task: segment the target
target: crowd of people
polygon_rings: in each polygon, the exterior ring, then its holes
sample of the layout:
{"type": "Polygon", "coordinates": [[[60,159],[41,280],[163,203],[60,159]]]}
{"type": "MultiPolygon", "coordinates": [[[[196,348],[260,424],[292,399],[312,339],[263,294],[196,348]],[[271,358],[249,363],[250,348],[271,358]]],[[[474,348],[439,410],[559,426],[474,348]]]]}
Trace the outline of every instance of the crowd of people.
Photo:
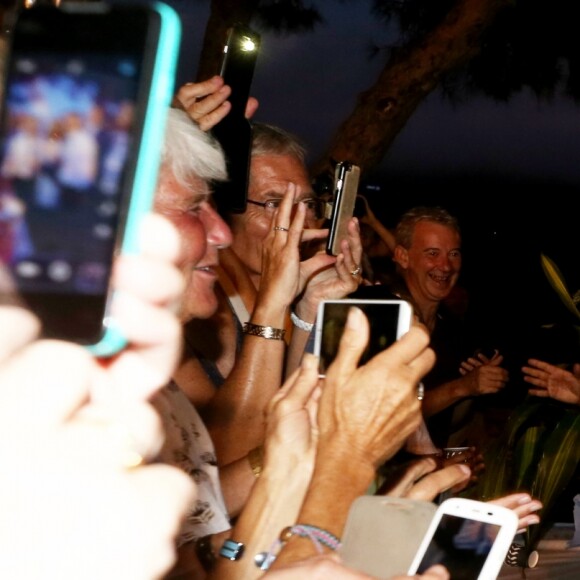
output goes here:
{"type": "MultiPolygon", "coordinates": [[[[450,440],[467,413],[464,403],[503,389],[509,378],[501,353],[474,354],[466,340],[460,317],[444,303],[458,283],[462,265],[461,232],[456,219],[440,207],[415,207],[404,213],[393,233],[381,225],[368,206],[365,219],[352,218],[338,257],[326,255],[322,206],[306,166],[306,148],[288,130],[254,121],[246,212],[220,215],[212,201],[212,184],[227,179],[225,158],[210,130],[227,114],[229,90],[219,77],[181,87],[169,112],[154,206],[155,214],[145,226],[140,257],[118,259],[114,280],[118,291],[113,312],[130,345],[112,360],[98,360],[76,345],[38,339],[38,323],[30,313],[11,307],[0,307],[0,414],[2,471],[0,501],[2,505],[0,578],[197,579],[265,578],[275,580],[310,578],[365,579],[370,577],[340,563],[341,537],[352,501],[371,490],[377,471],[414,440],[415,459],[405,466],[402,479],[382,482],[381,493],[434,502],[442,493],[468,486],[474,470],[464,463],[443,464],[433,458],[450,440]],[[356,297],[388,298],[397,296],[411,302],[417,319],[408,333],[363,366],[357,365],[369,337],[369,322],[359,309],[351,309],[336,358],[322,379],[311,351],[318,306],[322,300],[356,297]],[[387,249],[382,257],[394,261],[393,284],[373,284],[362,269],[366,246],[361,239],[361,222],[372,228],[387,249]]],[[[580,405],[580,364],[570,372],[532,358],[522,371],[534,394],[580,405]]],[[[524,491],[493,500],[516,511],[520,532],[539,522],[541,503],[524,491]]],[[[437,565],[416,578],[432,580],[450,577],[444,568],[437,565]]],[[[249,99],[246,115],[254,116],[258,102],[249,99]]]]}

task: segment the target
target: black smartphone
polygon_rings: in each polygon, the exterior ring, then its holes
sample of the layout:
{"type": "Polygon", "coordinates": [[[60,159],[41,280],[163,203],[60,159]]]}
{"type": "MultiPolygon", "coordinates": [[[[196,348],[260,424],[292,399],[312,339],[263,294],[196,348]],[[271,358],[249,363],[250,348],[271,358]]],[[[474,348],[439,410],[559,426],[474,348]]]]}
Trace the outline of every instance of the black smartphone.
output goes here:
{"type": "Polygon", "coordinates": [[[340,252],[340,244],[341,240],[347,237],[347,228],[349,220],[353,217],[354,206],[359,184],[360,176],[360,168],[356,165],[345,161],[337,163],[335,170],[334,183],[329,229],[329,233],[326,245],[326,252],[330,255],[337,256],[340,252]]]}
{"type": "Polygon", "coordinates": [[[0,267],[0,303],[19,303],[31,309],[42,321],[44,336],[73,341],[90,348],[98,356],[115,354],[125,343],[109,312],[112,296],[110,281],[113,259],[119,253],[137,253],[137,232],[142,215],[151,209],[167,112],[172,97],[181,28],[178,14],[166,4],[136,5],[64,2],[60,9],[45,4],[18,12],[9,34],[9,56],[6,67],[0,135],[0,267]]]}
{"type": "Polygon", "coordinates": [[[359,362],[360,365],[364,364],[378,353],[387,348],[408,331],[412,323],[413,309],[410,303],[404,300],[396,299],[392,300],[380,299],[344,299],[321,301],[317,314],[314,353],[319,357],[319,375],[324,376],[327,369],[334,359],[336,355],[345,325],[349,309],[353,306],[360,308],[365,314],[369,321],[370,327],[370,335],[368,344],[359,362]]]}
{"type": "Polygon", "coordinates": [[[223,77],[225,84],[231,87],[231,94],[228,100],[231,104],[231,109],[227,116],[211,130],[220,143],[225,153],[229,180],[219,184],[215,188],[214,196],[219,209],[225,212],[244,213],[246,206],[252,134],[251,124],[245,117],[245,111],[250,92],[253,77],[259,51],[261,38],[257,32],[246,26],[236,24],[228,30],[227,38],[224,44],[219,74],[223,77]]]}

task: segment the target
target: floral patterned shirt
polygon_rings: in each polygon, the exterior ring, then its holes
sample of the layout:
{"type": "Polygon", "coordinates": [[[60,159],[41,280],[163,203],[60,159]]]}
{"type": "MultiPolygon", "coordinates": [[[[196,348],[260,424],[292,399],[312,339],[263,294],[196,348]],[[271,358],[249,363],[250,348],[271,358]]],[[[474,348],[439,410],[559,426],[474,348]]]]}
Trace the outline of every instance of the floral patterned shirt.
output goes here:
{"type": "Polygon", "coordinates": [[[157,393],[152,402],[161,417],[166,434],[164,445],[160,453],[159,460],[180,468],[191,476],[197,487],[197,498],[186,516],[178,541],[178,546],[209,534],[215,534],[231,528],[230,522],[220,485],[215,450],[208,432],[196,409],[179,387],[173,382],[157,393]]]}

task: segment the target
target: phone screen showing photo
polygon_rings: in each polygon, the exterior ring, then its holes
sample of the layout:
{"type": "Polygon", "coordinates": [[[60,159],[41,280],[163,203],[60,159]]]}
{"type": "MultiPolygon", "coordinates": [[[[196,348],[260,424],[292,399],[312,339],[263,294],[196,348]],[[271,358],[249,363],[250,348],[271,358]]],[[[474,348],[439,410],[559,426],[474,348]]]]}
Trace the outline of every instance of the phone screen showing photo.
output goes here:
{"type": "Polygon", "coordinates": [[[430,567],[437,564],[442,564],[447,568],[453,580],[477,580],[500,530],[500,525],[464,518],[444,513],[434,534],[417,571],[419,573],[423,573],[430,567]]]}
{"type": "Polygon", "coordinates": [[[107,288],[119,214],[122,204],[120,197],[122,179],[131,145],[131,131],[138,88],[139,59],[132,54],[35,53],[17,52],[13,55],[7,81],[0,157],[0,232],[1,262],[7,266],[18,289],[21,293],[76,294],[103,294],[107,288]]]}
{"type": "Polygon", "coordinates": [[[147,47],[152,19],[148,10],[130,8],[126,10],[66,12],[47,7],[39,7],[21,13],[11,33],[11,46],[3,88],[0,133],[0,303],[16,303],[31,309],[41,319],[44,337],[67,339],[86,345],[96,344],[104,336],[109,298],[109,285],[113,259],[122,238],[138,159],[137,145],[143,126],[145,76],[149,75],[151,52],[147,47]],[[131,27],[127,29],[126,22],[130,15],[131,27]]]}
{"type": "Polygon", "coordinates": [[[329,302],[324,304],[322,313],[319,355],[320,359],[319,373],[323,375],[336,356],[339,344],[345,325],[350,306],[356,306],[362,310],[368,318],[370,326],[370,336],[368,344],[360,360],[360,365],[364,364],[381,351],[387,348],[398,339],[398,328],[400,317],[401,305],[396,302],[388,303],[375,301],[353,303],[343,302],[329,302]]]}

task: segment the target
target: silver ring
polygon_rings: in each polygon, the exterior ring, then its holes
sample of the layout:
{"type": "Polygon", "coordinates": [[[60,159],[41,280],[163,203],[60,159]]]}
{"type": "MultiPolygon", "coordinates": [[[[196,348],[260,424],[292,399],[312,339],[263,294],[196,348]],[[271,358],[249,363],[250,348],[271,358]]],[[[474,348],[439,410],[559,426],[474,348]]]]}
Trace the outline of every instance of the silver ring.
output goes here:
{"type": "Polygon", "coordinates": [[[423,383],[421,382],[420,382],[417,387],[417,398],[420,402],[421,401],[424,399],[425,392],[425,388],[423,383]]]}
{"type": "Polygon", "coordinates": [[[350,272],[351,276],[356,277],[361,273],[362,269],[360,266],[357,266],[354,270],[350,272]]]}
{"type": "Polygon", "coordinates": [[[280,226],[274,226],[273,231],[281,231],[288,232],[289,230],[290,229],[280,226]]]}

